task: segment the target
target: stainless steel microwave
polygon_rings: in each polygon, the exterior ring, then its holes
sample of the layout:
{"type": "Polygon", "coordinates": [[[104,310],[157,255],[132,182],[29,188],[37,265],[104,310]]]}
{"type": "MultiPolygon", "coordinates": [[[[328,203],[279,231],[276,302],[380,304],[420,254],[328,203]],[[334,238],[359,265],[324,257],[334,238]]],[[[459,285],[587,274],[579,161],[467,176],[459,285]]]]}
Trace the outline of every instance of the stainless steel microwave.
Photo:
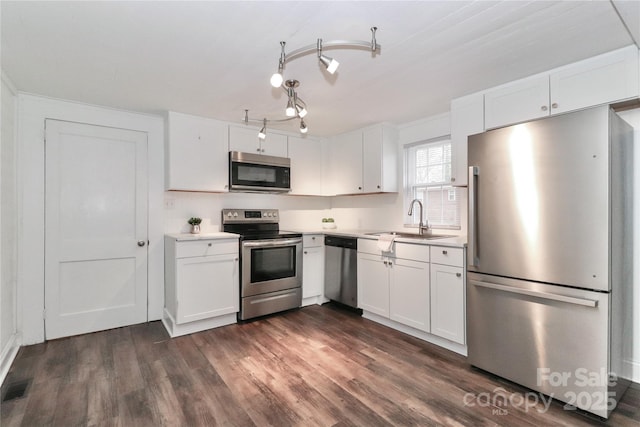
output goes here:
{"type": "Polygon", "coordinates": [[[233,151],[229,151],[229,191],[289,192],[291,190],[290,181],[290,159],[280,157],[233,151]]]}

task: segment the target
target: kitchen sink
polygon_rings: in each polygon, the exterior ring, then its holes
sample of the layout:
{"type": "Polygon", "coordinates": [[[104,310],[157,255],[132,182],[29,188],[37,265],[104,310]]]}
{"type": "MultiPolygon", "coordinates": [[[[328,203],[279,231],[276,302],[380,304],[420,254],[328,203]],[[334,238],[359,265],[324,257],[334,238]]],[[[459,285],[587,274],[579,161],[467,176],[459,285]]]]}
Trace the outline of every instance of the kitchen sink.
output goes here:
{"type": "Polygon", "coordinates": [[[392,231],[390,232],[383,232],[365,233],[368,235],[379,236],[385,234],[391,234],[397,237],[402,238],[408,238],[426,240],[430,240],[457,237],[453,235],[434,235],[428,234],[420,235],[416,233],[404,232],[398,232],[392,231]]]}

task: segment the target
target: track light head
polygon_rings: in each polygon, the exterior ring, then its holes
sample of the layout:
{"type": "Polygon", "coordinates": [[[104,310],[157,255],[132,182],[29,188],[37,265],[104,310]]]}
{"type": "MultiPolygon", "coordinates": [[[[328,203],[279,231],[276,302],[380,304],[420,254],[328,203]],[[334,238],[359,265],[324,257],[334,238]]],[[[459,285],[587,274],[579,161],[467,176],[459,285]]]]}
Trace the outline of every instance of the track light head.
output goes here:
{"type": "Polygon", "coordinates": [[[266,139],[266,126],[267,120],[265,117],[263,120],[263,126],[260,130],[258,134],[258,138],[263,140],[266,139]]]}
{"type": "Polygon", "coordinates": [[[334,74],[337,69],[339,65],[339,62],[332,58],[324,55],[321,55],[319,58],[320,62],[325,66],[327,70],[330,74],[334,74]]]}
{"type": "Polygon", "coordinates": [[[306,134],[308,130],[308,128],[305,123],[304,120],[301,119],[300,122],[300,131],[302,134],[306,134]]]}
{"type": "Polygon", "coordinates": [[[307,114],[308,112],[305,106],[299,103],[297,104],[296,105],[296,110],[297,114],[300,118],[304,118],[307,114]]]}

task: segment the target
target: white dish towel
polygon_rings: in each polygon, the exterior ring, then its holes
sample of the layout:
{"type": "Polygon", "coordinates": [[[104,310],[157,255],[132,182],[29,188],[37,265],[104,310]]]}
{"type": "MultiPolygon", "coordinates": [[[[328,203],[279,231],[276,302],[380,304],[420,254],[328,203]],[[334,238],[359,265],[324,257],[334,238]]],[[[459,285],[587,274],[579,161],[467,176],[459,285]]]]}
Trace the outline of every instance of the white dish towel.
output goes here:
{"type": "Polygon", "coordinates": [[[380,250],[384,252],[390,252],[392,249],[394,240],[396,236],[392,234],[381,234],[378,239],[377,245],[380,250]]]}

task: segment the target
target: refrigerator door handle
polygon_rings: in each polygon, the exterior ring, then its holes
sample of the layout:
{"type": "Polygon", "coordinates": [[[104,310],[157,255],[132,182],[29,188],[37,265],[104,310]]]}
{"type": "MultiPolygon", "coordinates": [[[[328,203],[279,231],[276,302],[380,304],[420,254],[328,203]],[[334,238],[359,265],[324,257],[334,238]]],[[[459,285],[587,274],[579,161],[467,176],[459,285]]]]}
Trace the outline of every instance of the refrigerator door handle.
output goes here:
{"type": "Polygon", "coordinates": [[[477,184],[476,182],[478,174],[478,166],[470,166],[468,169],[468,234],[468,265],[473,267],[478,265],[477,252],[477,248],[476,237],[477,239],[476,227],[477,219],[476,214],[477,184]]]}
{"type": "Polygon", "coordinates": [[[544,292],[530,290],[518,288],[486,282],[481,282],[474,280],[469,280],[470,284],[481,287],[507,292],[519,294],[536,297],[544,299],[591,307],[598,307],[598,301],[594,300],[573,297],[544,292]]]}

